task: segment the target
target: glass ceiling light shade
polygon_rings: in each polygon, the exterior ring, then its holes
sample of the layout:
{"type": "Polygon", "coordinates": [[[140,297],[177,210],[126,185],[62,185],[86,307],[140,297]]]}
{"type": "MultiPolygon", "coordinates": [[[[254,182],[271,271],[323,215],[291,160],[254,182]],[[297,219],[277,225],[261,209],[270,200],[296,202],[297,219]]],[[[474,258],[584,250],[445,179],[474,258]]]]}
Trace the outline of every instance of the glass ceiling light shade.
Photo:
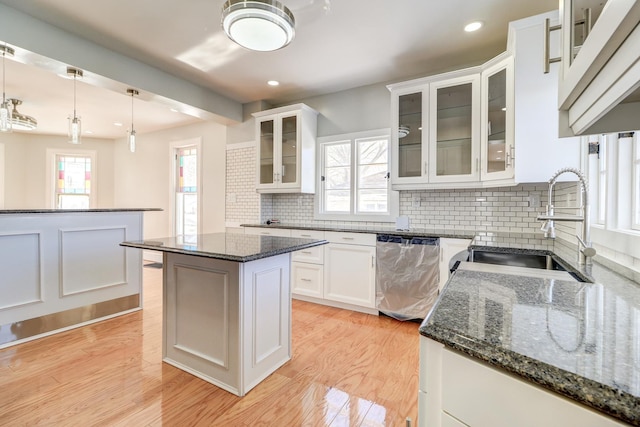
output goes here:
{"type": "Polygon", "coordinates": [[[0,105],[0,132],[7,132],[7,133],[12,131],[12,113],[10,108],[9,103],[6,98],[5,91],[5,57],[8,55],[13,56],[15,50],[5,45],[0,47],[0,51],[2,52],[2,97],[2,102],[0,105]]]}
{"type": "Polygon", "coordinates": [[[229,0],[224,3],[222,11],[222,27],[229,38],[238,44],[248,49],[256,51],[272,51],[280,49],[286,46],[293,40],[295,33],[295,20],[291,11],[285,6],[274,0],[229,0]]]}
{"type": "Polygon", "coordinates": [[[17,99],[11,99],[9,100],[13,105],[13,110],[11,113],[11,117],[12,126],[13,130],[19,130],[28,131],[36,129],[37,125],[37,121],[33,117],[21,114],[17,110],[17,106],[22,104],[22,101],[17,99]]]}
{"type": "Polygon", "coordinates": [[[83,77],[83,71],[72,67],[67,67],[67,74],[69,77],[73,77],[74,83],[74,105],[73,116],[68,116],[69,126],[69,130],[68,132],[69,138],[68,142],[76,145],[81,143],[81,119],[77,116],[76,111],[76,80],[83,77]]]}
{"type": "Polygon", "coordinates": [[[127,91],[128,94],[131,95],[131,128],[129,132],[128,139],[128,143],[130,151],[134,153],[136,149],[136,132],[134,129],[134,117],[133,112],[134,114],[133,100],[135,96],[139,94],[138,90],[129,88],[127,91]]]}

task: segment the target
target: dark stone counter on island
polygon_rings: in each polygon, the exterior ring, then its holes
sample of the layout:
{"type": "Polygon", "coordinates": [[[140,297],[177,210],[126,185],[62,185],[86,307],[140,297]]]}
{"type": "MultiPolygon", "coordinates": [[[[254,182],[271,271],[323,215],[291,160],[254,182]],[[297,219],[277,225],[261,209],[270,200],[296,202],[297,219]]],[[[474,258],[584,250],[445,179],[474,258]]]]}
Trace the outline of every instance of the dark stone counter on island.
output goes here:
{"type": "Polygon", "coordinates": [[[326,240],[322,240],[282,237],[238,234],[234,233],[210,233],[212,234],[191,235],[170,237],[131,242],[122,242],[123,246],[136,248],[204,257],[237,262],[246,262],[274,256],[328,243],[326,240]]]}

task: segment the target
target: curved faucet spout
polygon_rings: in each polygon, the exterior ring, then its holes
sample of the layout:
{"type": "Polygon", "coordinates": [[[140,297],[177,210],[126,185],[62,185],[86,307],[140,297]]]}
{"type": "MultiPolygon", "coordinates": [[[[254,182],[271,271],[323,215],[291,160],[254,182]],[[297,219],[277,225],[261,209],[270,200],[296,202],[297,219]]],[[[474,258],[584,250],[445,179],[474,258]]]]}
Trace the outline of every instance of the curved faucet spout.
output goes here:
{"type": "Polygon", "coordinates": [[[592,244],[590,240],[590,210],[588,192],[588,183],[587,179],[581,171],[575,168],[567,167],[557,171],[549,180],[548,201],[546,208],[546,215],[537,218],[546,221],[541,230],[545,232],[545,237],[551,238],[555,238],[555,234],[554,221],[582,221],[582,236],[577,236],[578,240],[578,262],[582,265],[591,265],[591,259],[595,254],[595,249],[592,248],[592,244]],[[554,217],[553,194],[553,189],[559,176],[565,173],[571,173],[577,176],[580,182],[582,199],[582,218],[576,217],[570,218],[554,217]]]}

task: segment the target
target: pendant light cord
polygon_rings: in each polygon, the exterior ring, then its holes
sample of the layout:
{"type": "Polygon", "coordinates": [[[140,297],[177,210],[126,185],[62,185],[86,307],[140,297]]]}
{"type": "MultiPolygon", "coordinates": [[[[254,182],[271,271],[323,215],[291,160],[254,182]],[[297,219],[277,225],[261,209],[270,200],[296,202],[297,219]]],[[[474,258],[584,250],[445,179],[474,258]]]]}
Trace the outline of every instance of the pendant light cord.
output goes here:
{"type": "Polygon", "coordinates": [[[4,105],[6,103],[5,90],[5,75],[6,77],[5,64],[6,50],[7,48],[5,44],[2,55],[3,57],[2,65],[3,71],[3,89],[2,87],[3,93],[3,98],[2,100],[4,105]]]}
{"type": "Polygon", "coordinates": [[[136,93],[132,92],[131,97],[131,130],[133,133],[134,129],[134,98],[135,94],[136,93]]]}
{"type": "Polygon", "coordinates": [[[77,72],[74,72],[74,121],[76,118],[76,84],[77,72]]]}

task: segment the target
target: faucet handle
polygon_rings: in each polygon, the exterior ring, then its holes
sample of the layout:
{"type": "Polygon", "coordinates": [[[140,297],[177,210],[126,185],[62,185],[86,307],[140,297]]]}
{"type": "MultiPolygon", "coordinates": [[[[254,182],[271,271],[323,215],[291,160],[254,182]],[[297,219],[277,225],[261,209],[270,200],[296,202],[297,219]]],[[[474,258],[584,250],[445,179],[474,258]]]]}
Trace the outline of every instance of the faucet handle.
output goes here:
{"type": "Polygon", "coordinates": [[[584,247],[586,248],[582,249],[582,254],[583,252],[584,256],[589,258],[595,256],[596,254],[596,249],[592,247],[584,247]]]}

